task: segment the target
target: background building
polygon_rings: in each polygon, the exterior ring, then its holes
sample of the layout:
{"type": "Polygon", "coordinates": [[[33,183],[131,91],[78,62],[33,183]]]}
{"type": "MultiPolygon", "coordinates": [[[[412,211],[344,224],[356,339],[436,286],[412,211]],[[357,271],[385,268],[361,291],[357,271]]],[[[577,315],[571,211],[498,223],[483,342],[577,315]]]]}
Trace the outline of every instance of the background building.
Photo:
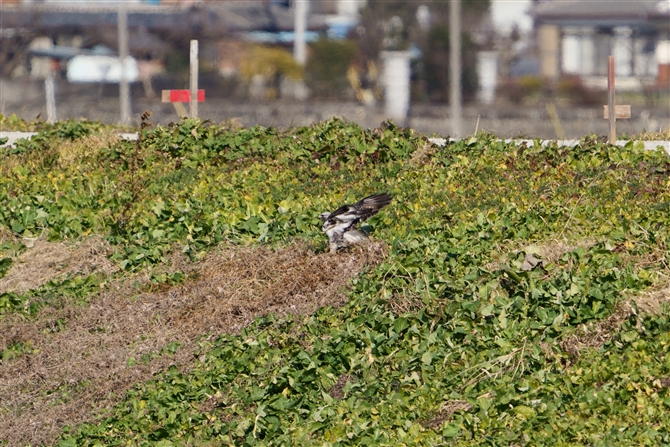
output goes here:
{"type": "Polygon", "coordinates": [[[651,86],[667,88],[670,81],[670,2],[654,0],[622,1],[598,0],[581,1],[573,0],[545,0],[535,2],[530,13],[534,20],[541,76],[555,80],[565,75],[578,75],[587,86],[604,88],[606,81],[608,55],[614,55],[616,64],[617,87],[621,89],[638,90],[651,86]]]}

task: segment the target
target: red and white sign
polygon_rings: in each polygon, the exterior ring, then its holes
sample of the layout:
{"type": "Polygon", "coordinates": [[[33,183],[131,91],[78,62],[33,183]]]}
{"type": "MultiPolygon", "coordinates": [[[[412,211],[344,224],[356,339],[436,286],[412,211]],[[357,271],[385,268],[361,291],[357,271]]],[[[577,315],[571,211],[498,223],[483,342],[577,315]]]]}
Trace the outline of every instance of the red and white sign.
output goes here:
{"type": "MultiPolygon", "coordinates": [[[[162,102],[173,102],[171,103],[180,102],[190,102],[190,90],[185,89],[181,90],[162,90],[162,102]]],[[[205,90],[199,88],[197,96],[197,102],[205,102],[205,90]]]]}

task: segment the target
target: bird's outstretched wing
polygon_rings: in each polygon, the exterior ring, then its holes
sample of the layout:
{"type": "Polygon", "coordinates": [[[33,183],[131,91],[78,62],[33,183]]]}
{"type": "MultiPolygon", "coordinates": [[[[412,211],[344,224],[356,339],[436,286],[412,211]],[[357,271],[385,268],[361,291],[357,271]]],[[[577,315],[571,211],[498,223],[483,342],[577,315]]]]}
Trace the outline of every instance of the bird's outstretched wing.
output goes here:
{"type": "Polygon", "coordinates": [[[392,202],[392,196],[387,193],[378,193],[366,197],[351,205],[347,204],[342,206],[325,216],[324,222],[332,221],[332,223],[350,223],[353,225],[366,220],[379,212],[380,209],[392,202]]]}
{"type": "Polygon", "coordinates": [[[392,202],[392,197],[386,193],[377,193],[364,198],[352,205],[343,205],[331,213],[327,212],[322,213],[319,217],[324,222],[322,230],[329,236],[331,252],[335,252],[339,248],[345,247],[351,244],[361,242],[367,238],[366,232],[355,229],[355,225],[366,220],[379,212],[380,209],[392,202]]]}

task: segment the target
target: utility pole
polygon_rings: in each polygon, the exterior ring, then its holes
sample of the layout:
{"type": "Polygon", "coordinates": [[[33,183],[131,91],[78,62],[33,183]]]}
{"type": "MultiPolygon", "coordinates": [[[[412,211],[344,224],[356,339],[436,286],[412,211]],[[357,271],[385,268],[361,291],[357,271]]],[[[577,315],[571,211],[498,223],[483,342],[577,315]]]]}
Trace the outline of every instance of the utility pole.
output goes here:
{"type": "Polygon", "coordinates": [[[190,43],[190,118],[198,118],[198,46],[198,40],[191,40],[190,43]]]}
{"type": "Polygon", "coordinates": [[[129,85],[126,68],[126,61],[128,57],[128,18],[127,7],[124,1],[119,4],[118,17],[118,37],[119,55],[121,66],[120,93],[120,124],[127,125],[130,120],[130,94],[129,85]]]}
{"type": "Polygon", "coordinates": [[[56,112],[55,87],[54,66],[55,60],[50,60],[49,72],[45,81],[46,108],[47,110],[47,123],[53,123],[57,121],[56,112]]]}
{"type": "Polygon", "coordinates": [[[302,66],[305,65],[307,56],[306,51],[306,43],[305,36],[307,21],[308,0],[295,0],[294,5],[294,58],[297,63],[302,66]]]}
{"type": "Polygon", "coordinates": [[[461,0],[450,0],[450,100],[451,136],[455,138],[461,138],[462,120],[461,76],[461,0]]]}

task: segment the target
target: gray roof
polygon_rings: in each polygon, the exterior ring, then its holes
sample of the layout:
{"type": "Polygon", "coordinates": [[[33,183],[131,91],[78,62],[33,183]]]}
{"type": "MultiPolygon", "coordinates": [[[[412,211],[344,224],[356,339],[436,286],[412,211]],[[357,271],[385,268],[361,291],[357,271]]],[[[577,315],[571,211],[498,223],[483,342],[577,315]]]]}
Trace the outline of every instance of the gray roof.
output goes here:
{"type": "MultiPolygon", "coordinates": [[[[221,34],[228,32],[269,31],[284,31],[293,30],[294,22],[292,11],[277,5],[269,4],[265,5],[254,2],[232,2],[187,8],[164,6],[151,6],[141,5],[128,8],[128,23],[130,27],[141,26],[151,29],[189,30],[195,27],[202,32],[221,34]]],[[[2,7],[2,28],[29,28],[42,27],[46,28],[100,26],[117,25],[118,7],[102,6],[61,6],[57,4],[29,4],[13,7],[2,7]]],[[[318,29],[317,21],[309,20],[308,29],[318,29]]]]}
{"type": "Polygon", "coordinates": [[[556,24],[566,26],[572,25],[615,26],[636,26],[645,27],[661,25],[667,27],[670,22],[670,2],[666,0],[551,0],[544,0],[534,4],[529,13],[537,22],[556,24]]]}

